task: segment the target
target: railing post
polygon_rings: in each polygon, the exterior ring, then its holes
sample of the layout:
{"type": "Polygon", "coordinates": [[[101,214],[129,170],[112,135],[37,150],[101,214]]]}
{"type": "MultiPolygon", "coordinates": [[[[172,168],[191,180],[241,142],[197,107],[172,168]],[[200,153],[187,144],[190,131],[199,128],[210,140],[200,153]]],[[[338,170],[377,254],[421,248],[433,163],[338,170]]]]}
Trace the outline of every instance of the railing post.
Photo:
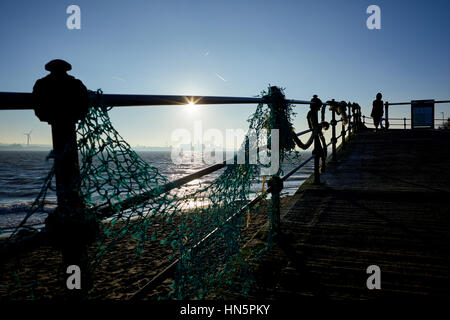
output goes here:
{"type": "Polygon", "coordinates": [[[358,133],[362,130],[361,119],[361,111],[360,111],[361,109],[359,105],[358,106],[356,111],[357,115],[357,120],[358,124],[357,122],[358,133]]]}
{"type": "Polygon", "coordinates": [[[331,140],[332,144],[332,161],[336,162],[337,158],[336,157],[336,145],[337,141],[336,136],[336,124],[337,126],[336,117],[336,113],[334,105],[332,107],[332,119],[330,125],[331,123],[332,129],[332,136],[331,140]]]}
{"type": "Polygon", "coordinates": [[[314,182],[315,184],[319,184],[320,182],[320,159],[319,150],[321,150],[320,141],[320,139],[317,135],[314,139],[314,151],[313,149],[314,157],[314,182]]]}
{"type": "Polygon", "coordinates": [[[404,126],[405,131],[406,129],[406,118],[403,118],[404,126]]]}
{"type": "MultiPolygon", "coordinates": [[[[346,132],[344,121],[342,119],[342,128],[341,132],[342,138],[342,149],[344,149],[345,148],[345,144],[346,132]]],[[[343,107],[343,111],[341,112],[345,112],[345,108],[347,107],[343,107]]]]}
{"type": "Polygon", "coordinates": [[[359,130],[360,128],[360,131],[362,131],[364,127],[365,126],[361,124],[362,122],[361,116],[362,114],[361,108],[359,105],[358,112],[358,117],[360,126],[359,130]]]}
{"type": "Polygon", "coordinates": [[[280,218],[280,206],[281,208],[280,194],[283,188],[283,182],[278,175],[273,175],[269,181],[268,185],[271,189],[270,188],[271,198],[271,206],[270,211],[271,209],[270,226],[270,233],[272,236],[278,234],[280,230],[281,219],[280,218]]]}
{"type": "MultiPolygon", "coordinates": [[[[62,60],[53,60],[44,67],[51,73],[45,77],[36,81],[33,91],[34,100],[36,104],[35,109],[36,116],[42,121],[48,122],[52,127],[53,150],[57,199],[57,208],[49,214],[45,221],[46,229],[52,243],[61,250],[63,258],[63,278],[69,277],[66,273],[68,266],[76,265],[81,269],[81,290],[75,289],[69,291],[71,297],[80,298],[86,294],[91,283],[88,269],[87,252],[87,246],[95,236],[97,226],[95,221],[89,221],[80,192],[80,177],[76,130],[76,122],[86,116],[88,108],[88,93],[86,87],[79,81],[65,72],[71,70],[71,65],[62,60]]],[[[62,285],[66,286],[66,280],[62,285]]]]}
{"type": "Polygon", "coordinates": [[[349,136],[351,135],[353,127],[352,120],[351,105],[349,101],[348,103],[348,130],[349,128],[348,132],[349,136]]]}
{"type": "MultiPolygon", "coordinates": [[[[311,100],[310,111],[310,115],[308,120],[313,130],[317,130],[314,139],[314,147],[313,151],[314,159],[314,184],[320,184],[320,159],[322,151],[321,143],[319,135],[320,130],[322,130],[319,123],[319,116],[318,111],[323,107],[322,101],[315,94],[311,100]]],[[[324,119],[324,111],[322,114],[324,119]]]]}
{"type": "Polygon", "coordinates": [[[385,129],[388,130],[389,128],[389,104],[387,100],[385,103],[385,129]]]}
{"type": "Polygon", "coordinates": [[[324,103],[321,108],[321,122],[325,122],[325,118],[326,106],[324,103]]]}
{"type": "MultiPolygon", "coordinates": [[[[269,218],[270,222],[270,236],[272,237],[277,235],[280,231],[280,194],[283,188],[283,182],[279,176],[281,171],[279,168],[276,173],[272,174],[271,178],[268,183],[270,189],[271,197],[270,214],[269,218]]],[[[283,92],[276,86],[269,87],[269,93],[266,97],[271,113],[270,117],[271,119],[270,123],[271,123],[270,129],[274,129],[279,130],[281,138],[281,131],[286,129],[282,127],[283,123],[282,118],[287,104],[283,92]]],[[[280,143],[279,148],[279,153],[283,147],[280,143]]]]}

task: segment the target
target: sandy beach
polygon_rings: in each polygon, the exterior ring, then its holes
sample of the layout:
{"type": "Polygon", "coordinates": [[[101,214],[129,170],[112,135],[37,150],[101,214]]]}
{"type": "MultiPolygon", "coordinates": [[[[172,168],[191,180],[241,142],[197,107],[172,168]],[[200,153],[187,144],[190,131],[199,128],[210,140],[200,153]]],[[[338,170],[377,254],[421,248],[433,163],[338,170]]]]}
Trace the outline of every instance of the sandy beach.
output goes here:
{"type": "MultiPolygon", "coordinates": [[[[138,254],[136,250],[137,240],[129,237],[120,241],[107,253],[99,266],[93,272],[94,286],[89,292],[88,299],[97,300],[126,300],[155,276],[167,267],[173,261],[169,258],[173,253],[171,246],[159,244],[161,240],[165,238],[172,230],[172,226],[161,224],[156,224],[158,228],[157,240],[145,242],[142,253],[138,254]]],[[[1,266],[0,285],[0,300],[38,300],[65,299],[67,292],[61,268],[62,257],[60,252],[51,246],[45,245],[31,252],[21,254],[11,259],[1,266]]],[[[245,223],[241,231],[242,239],[242,245],[246,243],[259,231],[267,230],[268,222],[265,205],[264,203],[260,208],[258,213],[252,213],[248,229],[245,223]]],[[[171,290],[170,286],[174,280],[172,276],[161,283],[153,292],[150,292],[143,298],[153,300],[165,298],[171,290]]],[[[281,200],[286,203],[290,197],[286,197],[281,200]]],[[[90,254],[94,253],[94,247],[90,247],[90,254]]],[[[241,219],[246,219],[245,214],[241,219]]]]}

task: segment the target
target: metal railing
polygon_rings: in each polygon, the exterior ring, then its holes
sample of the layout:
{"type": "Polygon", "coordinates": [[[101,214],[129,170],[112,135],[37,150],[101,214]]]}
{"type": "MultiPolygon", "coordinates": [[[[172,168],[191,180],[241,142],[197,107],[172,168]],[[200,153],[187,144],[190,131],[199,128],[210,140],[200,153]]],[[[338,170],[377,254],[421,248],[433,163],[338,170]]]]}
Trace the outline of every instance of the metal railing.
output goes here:
{"type": "MultiPolygon", "coordinates": [[[[239,97],[217,96],[198,96],[176,95],[137,95],[115,94],[102,94],[101,99],[102,104],[113,107],[144,106],[185,105],[191,103],[199,105],[224,104],[255,104],[268,102],[264,98],[252,97],[239,97]]],[[[33,110],[36,104],[32,93],[14,92],[0,92],[0,110],[33,110]]],[[[287,100],[288,103],[295,104],[310,104],[312,101],[300,100],[287,100]]],[[[90,100],[98,99],[96,93],[92,92],[89,95],[90,100]]]]}
{"type": "MultiPolygon", "coordinates": [[[[387,101],[384,104],[385,112],[383,120],[385,121],[384,127],[386,130],[389,129],[390,125],[390,120],[400,120],[404,122],[402,124],[391,124],[394,125],[401,125],[403,124],[404,129],[406,129],[406,122],[407,120],[411,121],[411,119],[407,118],[390,118],[389,115],[389,107],[391,106],[410,105],[412,104],[411,100],[410,102],[396,102],[392,103],[387,101]]],[[[450,100],[437,100],[432,102],[435,104],[443,104],[450,103],[450,100]]],[[[447,120],[443,119],[433,119],[435,120],[439,120],[439,121],[443,120],[443,123],[447,120]]]]}
{"type": "MultiPolygon", "coordinates": [[[[389,127],[394,126],[397,128],[403,127],[404,130],[411,129],[412,129],[412,125],[411,120],[413,119],[404,117],[403,118],[393,117],[387,118],[389,119],[383,118],[381,119],[381,123],[383,126],[383,128],[386,128],[386,124],[387,120],[389,123],[389,127]],[[394,121],[398,121],[394,123],[391,122],[394,121]]],[[[439,128],[439,123],[441,123],[442,127],[447,121],[450,121],[450,118],[444,119],[446,118],[436,118],[434,119],[435,123],[435,128],[437,123],[439,128]]],[[[363,115],[363,124],[366,125],[367,118],[368,119],[373,119],[372,117],[363,115]]]]}
{"type": "MultiPolygon", "coordinates": [[[[102,104],[116,107],[137,106],[178,105],[185,105],[191,102],[199,105],[216,104],[244,104],[267,103],[266,98],[240,97],[198,96],[170,95],[130,95],[102,94],[102,104]]],[[[183,177],[168,183],[158,189],[159,194],[157,194],[152,190],[121,202],[120,205],[123,210],[129,209],[136,203],[147,201],[151,198],[163,193],[179,188],[186,184],[225,167],[228,160],[215,164],[183,177]]],[[[33,110],[34,103],[32,93],[4,92],[0,92],[0,110],[33,110]]],[[[335,120],[335,112],[333,109],[331,122],[332,132],[332,137],[327,146],[332,145],[332,154],[331,159],[336,161],[336,147],[338,139],[342,138],[342,144],[345,144],[345,140],[346,134],[352,130],[353,121],[346,127],[342,120],[335,120]],[[336,127],[339,122],[342,124],[341,134],[336,137],[336,127]]],[[[105,218],[111,215],[110,207],[99,205],[96,209],[100,210],[100,217],[105,218]]],[[[285,180],[310,161],[317,157],[312,156],[285,176],[285,180]]],[[[287,100],[285,101],[290,104],[311,104],[311,101],[303,100],[287,100]]],[[[312,128],[296,133],[296,136],[301,136],[313,132],[312,128]]],[[[314,168],[316,178],[318,177],[319,168],[316,164],[314,168]]],[[[90,94],[90,100],[98,99],[96,94],[90,94]]],[[[324,102],[322,108],[331,104],[327,102],[324,102]]],[[[321,181],[316,179],[315,184],[321,181]]],[[[353,115],[349,115],[350,120],[353,115]]]]}
{"type": "MultiPolygon", "coordinates": [[[[361,130],[361,111],[354,105],[341,104],[338,112],[334,100],[330,102],[325,102],[320,104],[321,117],[316,109],[316,118],[321,119],[319,128],[312,128],[296,133],[297,138],[309,133],[314,141],[312,155],[298,165],[289,172],[280,178],[281,182],[288,180],[292,175],[306,165],[309,161],[314,160],[314,166],[313,183],[320,183],[320,149],[331,146],[332,152],[328,160],[337,161],[337,144],[341,139],[341,148],[345,148],[346,138],[361,130]],[[327,126],[325,115],[327,106],[330,106],[331,114],[331,119],[329,123],[331,127],[331,140],[326,146],[322,146],[318,132],[321,132],[323,127],[327,126]],[[348,110],[347,118],[336,120],[337,112],[344,113],[348,110]],[[341,123],[340,134],[337,135],[337,125],[341,123]]],[[[91,91],[87,97],[93,102],[100,97],[102,105],[113,107],[169,105],[185,105],[191,103],[199,105],[222,104],[248,104],[271,103],[266,97],[231,97],[209,96],[163,95],[128,95],[106,94],[98,95],[91,91]]],[[[120,203],[121,210],[125,210],[137,203],[143,203],[161,194],[183,186],[192,181],[217,171],[225,167],[228,161],[224,161],[173,181],[159,188],[157,192],[151,190],[126,200],[120,203]]],[[[36,98],[32,93],[6,92],[0,92],[0,110],[35,110],[36,98]]],[[[23,239],[19,242],[11,244],[0,253],[2,258],[32,249],[47,241],[46,228],[40,232],[23,239]]],[[[55,163],[58,205],[70,203],[71,199],[61,199],[68,196],[58,192],[58,188],[64,188],[70,181],[57,184],[63,180],[60,176],[68,177],[61,173],[58,178],[58,170],[73,169],[78,160],[77,155],[73,155],[71,159],[61,160],[55,163]]],[[[225,224],[239,216],[264,198],[265,194],[270,193],[272,199],[279,199],[283,186],[279,189],[270,187],[245,205],[226,220],[225,224]]],[[[62,137],[68,141],[74,141],[76,147],[76,132],[62,132],[52,122],[53,147],[56,154],[63,151],[57,149],[55,142],[62,137]]],[[[176,260],[172,264],[140,290],[134,297],[141,295],[160,280],[173,271],[176,264],[176,260]]],[[[106,204],[101,204],[97,207],[100,218],[106,218],[114,214],[114,210],[106,204]]],[[[206,241],[221,227],[216,227],[189,250],[193,250],[206,241]]],[[[310,105],[312,101],[300,100],[291,100],[285,99],[284,103],[310,105]]],[[[277,215],[279,220],[280,209],[278,206],[277,215]]],[[[70,180],[75,178],[69,175],[70,180]]]]}

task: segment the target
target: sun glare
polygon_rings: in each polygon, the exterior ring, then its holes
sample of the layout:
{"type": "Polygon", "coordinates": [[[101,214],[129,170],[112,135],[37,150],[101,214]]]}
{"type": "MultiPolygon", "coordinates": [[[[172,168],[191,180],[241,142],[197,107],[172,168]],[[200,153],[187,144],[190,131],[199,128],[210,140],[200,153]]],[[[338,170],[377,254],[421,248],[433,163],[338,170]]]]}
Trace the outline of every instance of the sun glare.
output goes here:
{"type": "Polygon", "coordinates": [[[186,110],[192,112],[196,110],[198,106],[196,105],[195,101],[191,99],[192,100],[188,100],[186,105],[184,106],[186,106],[186,110]]]}

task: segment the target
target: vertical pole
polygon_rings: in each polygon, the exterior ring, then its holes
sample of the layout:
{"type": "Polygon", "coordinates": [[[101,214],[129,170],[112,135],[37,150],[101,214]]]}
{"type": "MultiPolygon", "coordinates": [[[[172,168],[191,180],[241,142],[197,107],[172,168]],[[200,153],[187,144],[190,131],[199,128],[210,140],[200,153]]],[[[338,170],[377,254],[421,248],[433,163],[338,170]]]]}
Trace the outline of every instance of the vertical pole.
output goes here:
{"type": "Polygon", "coordinates": [[[357,129],[358,133],[360,132],[362,128],[361,123],[361,118],[360,107],[358,106],[356,113],[357,111],[357,129]]]}
{"type": "Polygon", "coordinates": [[[73,204],[77,204],[81,203],[78,192],[77,193],[78,186],[75,184],[80,181],[79,166],[79,162],[77,149],[76,132],[75,123],[69,123],[55,123],[51,124],[55,171],[56,189],[58,206],[67,207],[73,204]]]}
{"type": "MultiPolygon", "coordinates": [[[[272,237],[277,235],[280,230],[280,194],[283,188],[283,182],[279,176],[280,174],[280,168],[271,178],[268,183],[271,194],[270,217],[269,215],[270,225],[270,236],[272,237]]],[[[277,86],[270,87],[268,96],[266,96],[271,114],[271,129],[283,130],[282,125],[282,118],[287,106],[284,94],[277,86]]],[[[279,145],[280,149],[282,149],[283,145],[279,145]]]]}
{"type": "Polygon", "coordinates": [[[336,134],[336,122],[335,109],[333,106],[332,111],[332,119],[331,123],[332,129],[332,136],[331,140],[332,144],[332,161],[336,162],[336,141],[337,143],[336,134]]]}
{"type": "Polygon", "coordinates": [[[321,122],[325,122],[325,117],[326,105],[324,104],[321,109],[321,122]]]}
{"type": "Polygon", "coordinates": [[[342,121],[342,128],[341,132],[342,138],[342,149],[346,148],[345,147],[345,143],[346,131],[344,121],[342,121]]]}
{"type": "Polygon", "coordinates": [[[279,176],[275,175],[270,178],[268,185],[271,189],[270,188],[271,198],[271,206],[270,229],[270,233],[273,237],[280,232],[280,226],[281,222],[280,217],[280,209],[281,205],[280,196],[281,191],[283,188],[283,182],[279,176]]]}
{"type": "MultiPolygon", "coordinates": [[[[359,114],[359,120],[360,124],[362,122],[361,119],[362,121],[361,117],[362,113],[361,108],[358,110],[359,114]]],[[[361,128],[362,130],[364,126],[361,126],[361,128]]]]}
{"type": "Polygon", "coordinates": [[[363,123],[365,126],[365,115],[363,115],[363,123]]]}
{"type": "MultiPolygon", "coordinates": [[[[314,139],[314,148],[313,152],[314,156],[314,183],[319,185],[320,181],[320,154],[322,150],[321,148],[321,144],[320,139],[318,134],[317,134],[314,139]]],[[[310,112],[315,112],[315,119],[318,119],[318,113],[319,109],[315,109],[315,110],[310,112]]],[[[319,125],[318,120],[316,124],[317,126],[319,125]]]]}
{"type": "Polygon", "coordinates": [[[406,118],[403,118],[404,126],[405,131],[406,129],[406,118]]]}
{"type": "Polygon", "coordinates": [[[86,295],[91,283],[88,267],[88,261],[87,244],[77,238],[83,237],[79,233],[85,233],[86,231],[82,230],[83,212],[83,203],[80,197],[79,190],[80,175],[75,123],[56,123],[52,124],[52,134],[55,169],[55,175],[58,207],[56,215],[49,216],[46,225],[50,232],[58,234],[57,239],[60,243],[63,261],[63,278],[68,276],[65,272],[69,266],[75,265],[79,267],[81,271],[81,290],[73,289],[68,292],[72,298],[82,298],[86,295]]]}
{"type": "Polygon", "coordinates": [[[66,73],[71,69],[71,65],[63,60],[52,60],[44,67],[51,73],[45,77],[36,81],[33,91],[33,96],[36,104],[34,109],[37,117],[42,121],[48,122],[51,126],[52,134],[57,200],[58,207],[49,214],[45,221],[45,228],[52,244],[61,250],[63,261],[63,285],[68,291],[68,296],[77,299],[85,297],[91,284],[91,279],[89,274],[87,246],[95,237],[97,224],[87,216],[83,200],[80,191],[80,177],[76,130],[76,122],[85,117],[88,111],[88,93],[86,87],[78,80],[66,73]],[[80,270],[80,278],[81,288],[66,287],[67,274],[68,266],[77,265],[80,270]]]}
{"type": "Polygon", "coordinates": [[[389,128],[389,112],[388,114],[389,108],[389,104],[386,100],[385,105],[385,130],[388,130],[389,128]]]}
{"type": "Polygon", "coordinates": [[[353,128],[352,119],[352,115],[350,103],[348,105],[348,130],[349,128],[348,133],[350,137],[353,128]]]}
{"type": "Polygon", "coordinates": [[[321,150],[320,139],[317,135],[314,139],[314,151],[313,149],[314,157],[314,183],[316,184],[320,184],[320,154],[321,150]]]}

